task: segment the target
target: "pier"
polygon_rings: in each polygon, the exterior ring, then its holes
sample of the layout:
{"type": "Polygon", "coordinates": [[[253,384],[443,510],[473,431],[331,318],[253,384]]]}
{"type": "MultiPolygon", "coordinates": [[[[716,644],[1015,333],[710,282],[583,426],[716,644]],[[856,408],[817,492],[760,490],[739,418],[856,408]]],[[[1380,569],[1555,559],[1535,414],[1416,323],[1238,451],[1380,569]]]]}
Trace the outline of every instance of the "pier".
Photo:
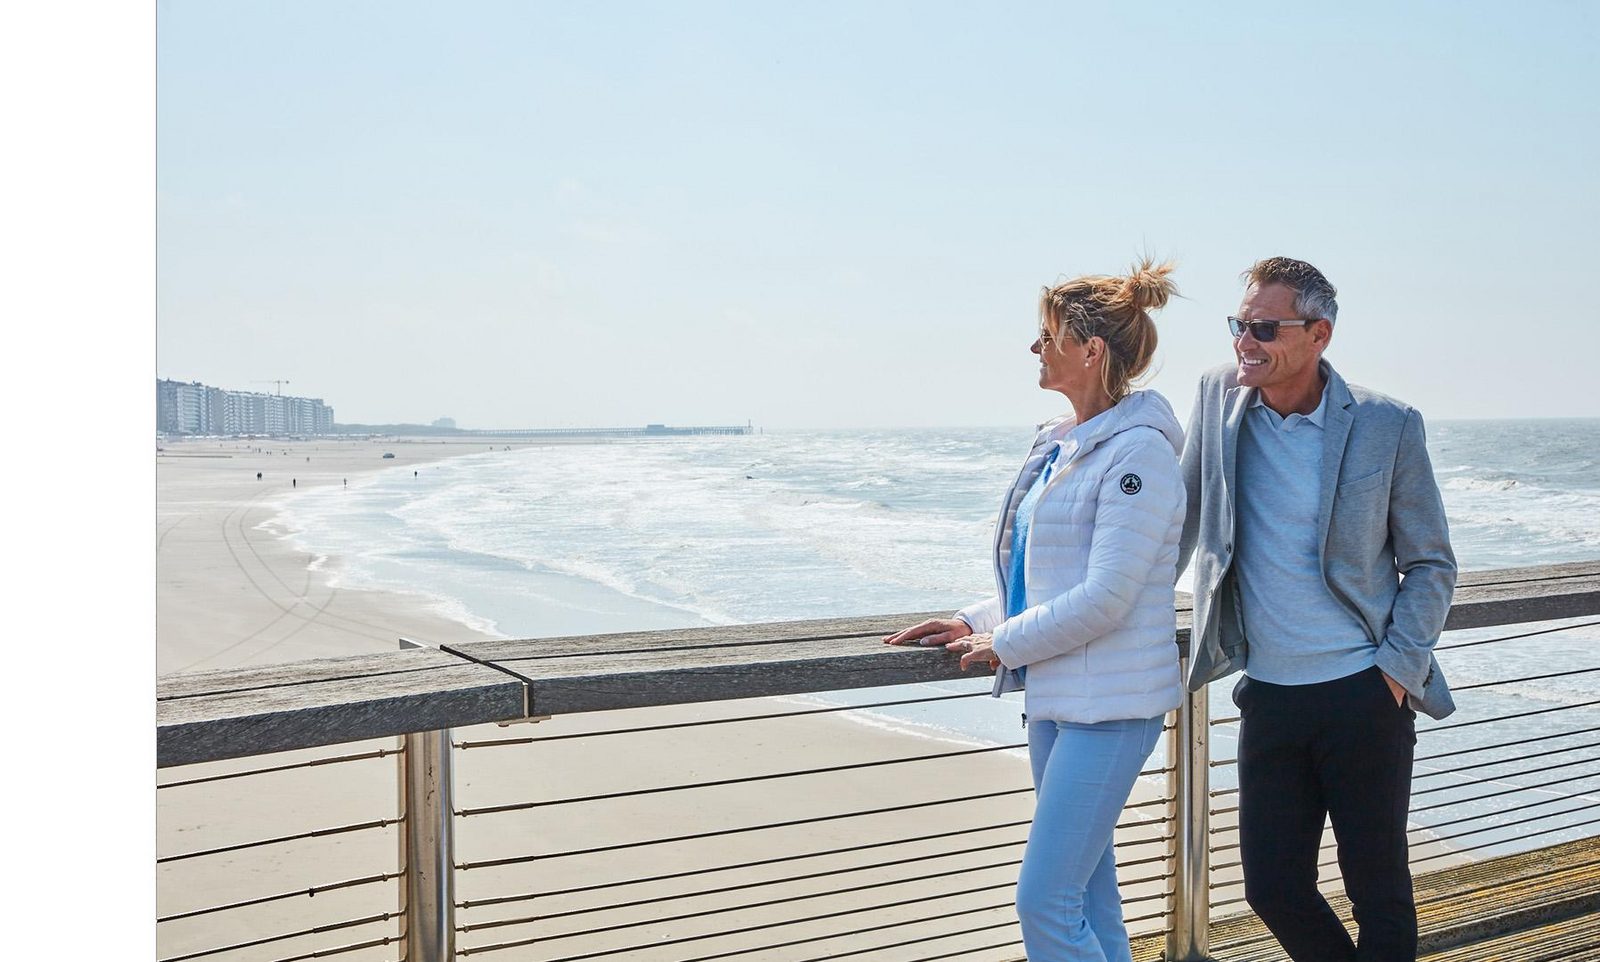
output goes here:
{"type": "Polygon", "coordinates": [[[475,437],[518,439],[563,438],[611,438],[664,437],[714,435],[748,435],[754,433],[752,425],[736,426],[670,426],[663,424],[649,424],[641,427],[601,428],[563,428],[488,430],[457,430],[459,434],[475,437]]]}
{"type": "Polygon", "coordinates": [[[415,424],[335,424],[331,433],[335,435],[424,437],[431,438],[508,440],[638,438],[745,435],[756,434],[754,425],[693,425],[681,426],[654,423],[635,427],[493,429],[468,429],[415,424]]]}
{"type": "MultiPolygon", "coordinates": [[[[789,746],[836,737],[820,726],[837,713],[988,697],[988,687],[940,649],[884,647],[881,637],[930,613],[903,614],[575,637],[482,642],[160,678],[157,693],[158,807],[197,806],[215,814],[158,852],[158,959],[293,962],[315,958],[432,962],[476,956],[522,962],[875,959],[890,962],[1023,959],[1011,900],[1032,794],[1007,746],[942,745],[916,754],[878,755],[872,738],[837,740],[835,762],[804,766],[785,756],[789,746]],[[286,798],[309,798],[307,823],[259,835],[229,824],[228,794],[270,791],[287,778],[286,798]],[[347,820],[326,775],[360,770],[381,802],[347,820]],[[334,877],[303,877],[293,851],[338,845],[349,866],[334,877]],[[683,769],[671,762],[675,738],[717,745],[717,767],[683,769]],[[586,771],[591,746],[621,740],[638,761],[624,770],[586,771]],[[875,688],[867,705],[805,700],[807,695],[875,688]],[[861,785],[889,786],[892,804],[857,800],[861,785]],[[515,778],[489,777],[483,759],[510,759],[515,778]],[[970,690],[931,691],[922,684],[965,680],[970,690]],[[185,881],[208,870],[226,886],[185,881]]],[[[1515,674],[1457,686],[1458,714],[1440,723],[1419,717],[1412,857],[1425,957],[1432,961],[1600,959],[1600,802],[1587,800],[1600,770],[1592,713],[1600,701],[1600,651],[1564,663],[1525,663],[1515,674]],[[1583,696],[1496,715],[1483,707],[1486,694],[1557,676],[1583,685],[1583,696]],[[1508,741],[1503,724],[1538,716],[1551,731],[1508,741]],[[1489,814],[1464,806],[1494,798],[1489,814]]],[[[1126,915],[1138,960],[1254,962],[1283,956],[1244,903],[1235,848],[1236,793],[1221,778],[1234,760],[1217,750],[1237,718],[1199,691],[1169,717],[1163,762],[1142,773],[1160,793],[1129,799],[1116,839],[1126,915]]],[[[1600,622],[1600,561],[1462,574],[1446,630],[1496,628],[1494,637],[1440,644],[1447,673],[1457,648],[1513,652],[1524,639],[1600,622]]],[[[1177,653],[1186,660],[1190,611],[1180,595],[1177,653]]],[[[1345,913],[1330,849],[1324,857],[1326,889],[1345,913]]]]}

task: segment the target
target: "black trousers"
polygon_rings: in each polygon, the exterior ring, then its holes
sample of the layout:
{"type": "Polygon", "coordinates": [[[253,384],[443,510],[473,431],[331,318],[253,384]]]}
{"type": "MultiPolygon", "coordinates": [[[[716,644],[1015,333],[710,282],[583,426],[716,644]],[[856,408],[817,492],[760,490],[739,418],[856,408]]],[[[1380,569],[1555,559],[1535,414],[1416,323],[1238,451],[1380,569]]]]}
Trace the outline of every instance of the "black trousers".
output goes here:
{"type": "Polygon", "coordinates": [[[1311,685],[1283,686],[1245,678],[1233,690],[1242,717],[1238,753],[1240,843],[1246,898],[1294,962],[1415,962],[1417,929],[1406,833],[1415,732],[1413,711],[1397,704],[1377,667],[1343,678],[1311,685]],[[1358,929],[1354,942],[1317,888],[1317,865],[1325,818],[1332,821],[1339,865],[1358,929]]]}

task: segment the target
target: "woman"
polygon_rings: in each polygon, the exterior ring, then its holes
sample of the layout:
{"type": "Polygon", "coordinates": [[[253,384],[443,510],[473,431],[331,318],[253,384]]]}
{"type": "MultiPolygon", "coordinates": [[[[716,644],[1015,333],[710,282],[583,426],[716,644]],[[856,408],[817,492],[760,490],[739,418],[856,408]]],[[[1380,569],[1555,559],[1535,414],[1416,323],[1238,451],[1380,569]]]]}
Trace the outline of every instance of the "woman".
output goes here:
{"type": "Polygon", "coordinates": [[[1065,394],[1073,412],[1044,426],[1002,504],[993,552],[998,595],[959,611],[955,618],[929,620],[885,638],[887,644],[940,644],[961,655],[962,668],[981,662],[998,666],[995,695],[1026,685],[1025,720],[1037,802],[1018,883],[1017,907],[1029,962],[1127,962],[1131,957],[1117,886],[1113,845],[1114,825],[1181,692],[1175,639],[1174,580],[1186,498],[1178,463],[1183,434],[1168,402],[1154,391],[1131,391],[1131,383],[1148,369],[1158,338],[1150,315],[1174,295],[1170,265],[1143,260],[1127,277],[1084,276],[1044,290],[1040,306],[1040,332],[1031,349],[1040,359],[1039,386],[1065,394]]]}

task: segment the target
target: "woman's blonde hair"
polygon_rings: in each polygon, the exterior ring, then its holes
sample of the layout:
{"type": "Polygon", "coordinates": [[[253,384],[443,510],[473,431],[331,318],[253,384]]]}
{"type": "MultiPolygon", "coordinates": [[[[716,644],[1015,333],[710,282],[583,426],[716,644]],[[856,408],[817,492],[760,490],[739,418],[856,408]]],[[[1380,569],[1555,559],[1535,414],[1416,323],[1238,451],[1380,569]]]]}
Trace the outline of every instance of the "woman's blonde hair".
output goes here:
{"type": "Polygon", "coordinates": [[[1169,276],[1175,266],[1171,261],[1159,263],[1145,256],[1124,276],[1086,275],[1043,289],[1040,300],[1040,329],[1054,341],[1065,334],[1081,345],[1097,335],[1106,343],[1105,359],[1101,368],[1102,385],[1114,404],[1128,394],[1134,382],[1148,370],[1159,339],[1150,313],[1163,307],[1178,291],[1169,276]]]}

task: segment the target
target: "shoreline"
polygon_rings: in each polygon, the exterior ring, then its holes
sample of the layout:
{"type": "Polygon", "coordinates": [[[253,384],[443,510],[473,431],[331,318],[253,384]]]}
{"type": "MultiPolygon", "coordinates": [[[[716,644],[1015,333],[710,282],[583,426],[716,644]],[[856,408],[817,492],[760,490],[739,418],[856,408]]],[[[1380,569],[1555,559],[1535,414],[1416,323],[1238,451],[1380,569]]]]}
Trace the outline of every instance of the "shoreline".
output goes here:
{"type": "Polygon", "coordinates": [[[485,444],[407,439],[341,440],[321,438],[306,441],[168,440],[158,447],[156,461],[156,674],[267,664],[397,649],[400,636],[432,644],[502,637],[441,610],[446,600],[402,591],[340,585],[340,557],[306,552],[280,520],[288,498],[306,491],[334,487],[387,470],[421,467],[490,448],[485,444]]]}

